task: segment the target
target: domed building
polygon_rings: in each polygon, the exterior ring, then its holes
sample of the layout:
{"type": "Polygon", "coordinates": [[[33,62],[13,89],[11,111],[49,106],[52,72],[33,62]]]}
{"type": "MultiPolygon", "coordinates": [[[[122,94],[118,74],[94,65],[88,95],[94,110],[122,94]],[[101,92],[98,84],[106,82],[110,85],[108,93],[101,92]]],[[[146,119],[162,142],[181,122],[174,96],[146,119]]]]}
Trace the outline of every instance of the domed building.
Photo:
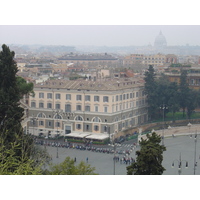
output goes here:
{"type": "Polygon", "coordinates": [[[157,36],[155,40],[154,45],[156,48],[165,47],[167,46],[166,38],[165,37],[162,33],[161,30],[158,36],[157,36]]]}

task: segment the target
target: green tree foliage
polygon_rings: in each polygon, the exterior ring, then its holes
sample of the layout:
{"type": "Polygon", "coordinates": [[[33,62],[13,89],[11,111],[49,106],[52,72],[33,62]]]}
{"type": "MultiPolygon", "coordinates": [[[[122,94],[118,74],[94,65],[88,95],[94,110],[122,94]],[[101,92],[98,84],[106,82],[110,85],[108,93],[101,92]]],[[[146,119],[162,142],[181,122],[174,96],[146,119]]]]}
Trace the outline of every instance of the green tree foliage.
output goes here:
{"type": "Polygon", "coordinates": [[[187,116],[189,120],[191,116],[196,107],[200,105],[198,102],[200,102],[200,91],[195,91],[189,88],[189,85],[187,81],[187,71],[182,69],[181,73],[180,82],[179,86],[177,83],[173,82],[172,83],[168,81],[167,77],[163,74],[158,78],[156,80],[154,70],[152,66],[151,67],[150,65],[148,70],[145,74],[145,91],[147,95],[147,99],[149,108],[149,112],[150,120],[154,120],[162,117],[163,111],[162,113],[163,106],[168,108],[164,110],[164,116],[165,114],[166,116],[167,112],[172,112],[174,117],[176,112],[180,110],[180,108],[182,109],[183,113],[183,118],[185,115],[186,110],[187,112],[187,116]]]}
{"type": "Polygon", "coordinates": [[[50,175],[94,175],[97,173],[94,173],[95,168],[90,166],[90,165],[85,163],[82,161],[77,165],[76,166],[74,160],[69,157],[67,157],[62,163],[54,165],[50,165],[50,170],[47,170],[45,173],[45,174],[50,175]]]}
{"type": "MultiPolygon", "coordinates": [[[[32,175],[41,174],[42,172],[41,168],[42,164],[42,162],[38,163],[36,162],[28,156],[29,152],[27,150],[27,136],[26,138],[22,138],[18,135],[16,135],[15,139],[16,140],[11,142],[9,148],[7,146],[5,141],[6,137],[4,138],[1,134],[0,141],[0,174],[3,175],[32,175]]],[[[6,134],[10,133],[7,130],[6,134]]]]}
{"type": "Polygon", "coordinates": [[[26,80],[21,77],[18,76],[17,79],[17,84],[19,91],[20,96],[22,99],[23,95],[30,95],[28,94],[34,95],[33,87],[34,87],[33,83],[27,83],[26,80]]]}
{"type": "Polygon", "coordinates": [[[2,50],[0,53],[0,130],[1,134],[2,134],[8,138],[4,141],[7,142],[7,145],[14,140],[16,139],[14,137],[16,130],[18,134],[22,134],[23,133],[19,131],[21,128],[21,122],[23,115],[23,110],[24,109],[19,106],[19,102],[20,98],[19,91],[16,79],[17,68],[16,64],[14,60],[14,52],[11,52],[9,48],[5,45],[2,45],[2,50]],[[8,130],[9,134],[5,134],[3,133],[7,132],[8,130]]]}
{"type": "Polygon", "coordinates": [[[145,92],[147,96],[148,108],[149,114],[149,118],[151,119],[155,118],[158,108],[158,102],[157,104],[158,96],[158,95],[156,91],[157,85],[155,78],[155,73],[154,69],[152,65],[150,65],[148,71],[145,72],[145,79],[144,77],[145,83],[145,92]]]}
{"type": "Polygon", "coordinates": [[[140,147],[141,147],[140,151],[137,151],[136,154],[137,155],[136,162],[132,163],[131,165],[127,167],[127,174],[130,175],[162,175],[165,170],[165,169],[162,165],[163,157],[163,153],[166,149],[166,147],[162,145],[160,145],[161,139],[161,137],[154,132],[151,135],[147,134],[147,139],[142,139],[140,142],[140,147]]]}
{"type": "Polygon", "coordinates": [[[17,66],[14,60],[14,52],[12,51],[4,44],[2,47],[2,51],[0,51],[0,169],[1,167],[0,174],[35,174],[39,173],[40,165],[43,165],[47,160],[47,156],[41,150],[39,154],[35,154],[37,149],[34,144],[33,138],[29,135],[24,135],[23,129],[21,125],[24,109],[20,105],[20,99],[22,94],[27,92],[31,90],[30,84],[26,89],[22,87],[26,83],[21,79],[17,79],[16,75],[17,71],[17,66]]]}
{"type": "Polygon", "coordinates": [[[182,107],[183,113],[183,118],[185,115],[185,110],[187,106],[187,102],[189,95],[189,90],[190,92],[189,86],[187,80],[187,72],[186,70],[182,70],[180,78],[179,92],[180,90],[179,97],[179,102],[181,109],[182,107]]]}

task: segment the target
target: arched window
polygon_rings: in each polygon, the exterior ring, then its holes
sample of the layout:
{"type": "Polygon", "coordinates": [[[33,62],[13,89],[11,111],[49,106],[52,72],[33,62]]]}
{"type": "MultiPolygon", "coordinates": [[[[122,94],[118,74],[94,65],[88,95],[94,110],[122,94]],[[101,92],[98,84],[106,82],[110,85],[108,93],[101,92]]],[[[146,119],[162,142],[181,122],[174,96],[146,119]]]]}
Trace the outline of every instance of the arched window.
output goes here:
{"type": "Polygon", "coordinates": [[[83,121],[83,117],[82,116],[78,116],[74,119],[77,121],[83,121]]]}
{"type": "Polygon", "coordinates": [[[91,120],[94,122],[101,122],[101,119],[99,117],[95,117],[91,120]]]}
{"type": "Polygon", "coordinates": [[[62,119],[61,115],[57,114],[54,116],[54,119],[62,119]]]}
{"type": "Polygon", "coordinates": [[[44,113],[38,113],[37,117],[40,118],[46,118],[46,117],[44,113]]]}

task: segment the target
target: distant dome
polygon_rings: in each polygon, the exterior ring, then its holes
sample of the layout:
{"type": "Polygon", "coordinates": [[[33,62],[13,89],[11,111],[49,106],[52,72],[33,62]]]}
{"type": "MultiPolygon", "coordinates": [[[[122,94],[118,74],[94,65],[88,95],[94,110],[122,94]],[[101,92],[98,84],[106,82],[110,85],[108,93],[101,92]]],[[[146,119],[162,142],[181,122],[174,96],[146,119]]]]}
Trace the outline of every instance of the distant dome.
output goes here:
{"type": "Polygon", "coordinates": [[[155,47],[163,47],[167,46],[166,38],[165,37],[162,33],[161,30],[159,34],[156,38],[154,44],[155,47]]]}

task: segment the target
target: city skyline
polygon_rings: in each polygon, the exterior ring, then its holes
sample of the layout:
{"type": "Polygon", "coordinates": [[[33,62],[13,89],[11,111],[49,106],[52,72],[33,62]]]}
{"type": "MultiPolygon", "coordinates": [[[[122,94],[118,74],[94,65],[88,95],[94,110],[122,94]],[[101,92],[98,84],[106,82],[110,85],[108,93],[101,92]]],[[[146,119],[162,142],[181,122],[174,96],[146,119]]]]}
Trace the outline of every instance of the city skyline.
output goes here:
{"type": "Polygon", "coordinates": [[[200,45],[200,40],[198,40],[200,33],[200,25],[0,25],[0,44],[11,44],[32,45],[36,44],[41,45],[53,45],[76,46],[141,46],[154,45],[155,38],[159,35],[160,30],[165,37],[167,42],[167,46],[181,46],[188,45],[193,46],[200,45]]]}

